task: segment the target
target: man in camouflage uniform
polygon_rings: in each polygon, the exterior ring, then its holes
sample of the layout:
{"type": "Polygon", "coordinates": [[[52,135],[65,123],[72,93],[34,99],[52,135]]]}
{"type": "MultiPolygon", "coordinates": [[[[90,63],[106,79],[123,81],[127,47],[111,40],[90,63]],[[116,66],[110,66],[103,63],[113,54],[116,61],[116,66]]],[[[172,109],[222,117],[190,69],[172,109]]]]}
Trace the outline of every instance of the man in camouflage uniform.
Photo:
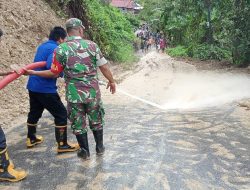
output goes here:
{"type": "Polygon", "coordinates": [[[101,95],[98,82],[97,66],[108,81],[109,81],[107,86],[110,90],[112,94],[116,92],[116,86],[112,74],[107,65],[107,61],[103,56],[98,46],[94,42],[83,39],[84,33],[84,27],[79,19],[75,18],[71,18],[66,23],[66,27],[68,35],[69,36],[66,42],[58,46],[54,53],[53,63],[50,71],[27,71],[27,74],[30,74],[48,77],[54,77],[58,75],[63,71],[66,85],[66,96],[68,113],[68,117],[71,122],[71,126],[74,133],[80,146],[80,149],[77,155],[84,159],[88,159],[90,155],[89,151],[88,142],[86,120],[86,116],[88,117],[90,128],[93,132],[96,143],[96,151],[98,155],[103,154],[105,150],[103,143],[104,110],[101,99],[101,95]]]}

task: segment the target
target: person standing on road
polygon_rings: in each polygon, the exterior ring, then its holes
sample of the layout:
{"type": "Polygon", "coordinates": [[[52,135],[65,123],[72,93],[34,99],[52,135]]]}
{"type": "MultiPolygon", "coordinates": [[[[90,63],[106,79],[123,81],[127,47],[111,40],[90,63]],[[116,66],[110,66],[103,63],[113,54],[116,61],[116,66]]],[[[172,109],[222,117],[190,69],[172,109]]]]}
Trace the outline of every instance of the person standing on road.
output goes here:
{"type": "MultiPolygon", "coordinates": [[[[5,135],[3,130],[0,125],[0,181],[7,181],[14,182],[19,181],[23,179],[27,176],[27,173],[24,171],[23,170],[19,171],[14,169],[14,164],[9,160],[9,156],[8,156],[6,140],[5,135]]],[[[9,74],[12,72],[3,72],[2,71],[1,76],[4,76],[9,74]]],[[[3,34],[3,32],[0,28],[0,41],[3,34]]]]}
{"type": "MultiPolygon", "coordinates": [[[[79,149],[79,145],[75,144],[70,145],[67,141],[67,111],[60,98],[57,92],[57,88],[56,84],[57,78],[46,78],[38,76],[30,76],[27,84],[27,88],[29,92],[30,111],[28,115],[27,124],[28,131],[26,144],[28,148],[31,148],[38,144],[43,143],[43,137],[36,135],[36,130],[37,124],[42,115],[44,109],[48,110],[52,114],[54,118],[55,126],[55,136],[57,143],[57,153],[71,152],[79,149]]],[[[53,53],[59,44],[63,43],[67,35],[66,31],[61,27],[54,27],[51,31],[49,35],[49,40],[43,43],[38,47],[34,60],[34,62],[46,61],[46,67],[37,69],[38,71],[45,70],[50,70],[52,62],[53,57],[53,53]]]]}
{"type": "Polygon", "coordinates": [[[163,54],[165,51],[166,45],[166,41],[164,36],[161,36],[159,43],[160,45],[160,49],[163,54]]]}
{"type": "Polygon", "coordinates": [[[57,76],[63,71],[66,85],[66,96],[68,113],[68,117],[71,122],[71,127],[75,135],[80,146],[80,150],[77,152],[78,156],[84,159],[89,159],[90,155],[88,142],[86,120],[86,116],[88,117],[90,128],[93,132],[94,137],[96,144],[96,151],[97,155],[102,155],[105,150],[103,143],[104,109],[102,103],[98,80],[97,68],[99,68],[102,73],[108,81],[107,89],[108,87],[113,95],[116,90],[116,85],[111,72],[108,66],[107,61],[102,54],[97,44],[91,41],[83,39],[84,35],[84,27],[80,19],[74,18],[70,18],[66,23],[67,32],[69,37],[65,43],[60,44],[54,53],[53,63],[50,71],[37,71],[27,70],[25,74],[49,77],[53,77],[57,76]]]}
{"type": "Polygon", "coordinates": [[[157,31],[155,39],[155,43],[157,52],[161,51],[160,50],[160,33],[161,32],[157,31]]]}
{"type": "Polygon", "coordinates": [[[144,53],[145,49],[145,40],[143,36],[142,35],[140,44],[142,53],[144,53]]]}

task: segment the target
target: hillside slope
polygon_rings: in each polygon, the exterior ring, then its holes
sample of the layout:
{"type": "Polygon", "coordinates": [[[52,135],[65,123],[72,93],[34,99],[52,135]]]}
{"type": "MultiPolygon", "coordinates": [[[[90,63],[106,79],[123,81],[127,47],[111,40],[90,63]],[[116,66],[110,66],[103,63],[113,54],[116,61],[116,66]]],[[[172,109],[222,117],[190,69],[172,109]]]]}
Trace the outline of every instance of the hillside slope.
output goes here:
{"type": "MultiPolygon", "coordinates": [[[[0,27],[4,32],[5,34],[2,39],[0,45],[0,71],[9,70],[12,64],[19,65],[24,65],[32,62],[37,45],[43,41],[45,41],[50,29],[54,26],[63,26],[64,20],[59,18],[50,7],[50,6],[41,0],[0,0],[0,27]]],[[[28,112],[28,100],[27,91],[25,88],[27,77],[23,76],[0,91],[0,125],[5,128],[9,126],[13,120],[19,116],[28,112]]]]}

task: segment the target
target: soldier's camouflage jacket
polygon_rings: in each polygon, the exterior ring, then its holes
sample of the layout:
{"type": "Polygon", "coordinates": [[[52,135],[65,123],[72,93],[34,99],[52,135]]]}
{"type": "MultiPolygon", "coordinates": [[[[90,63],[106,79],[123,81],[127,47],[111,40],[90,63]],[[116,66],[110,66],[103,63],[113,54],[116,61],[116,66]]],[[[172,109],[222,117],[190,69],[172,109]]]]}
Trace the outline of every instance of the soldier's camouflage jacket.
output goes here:
{"type": "Polygon", "coordinates": [[[97,67],[106,64],[107,60],[103,56],[98,46],[93,42],[88,40],[84,40],[80,37],[72,36],[67,39],[67,41],[61,44],[55,49],[53,61],[51,69],[52,73],[58,74],[63,71],[66,84],[66,101],[73,103],[87,103],[99,99],[101,95],[98,83],[97,67]]]}

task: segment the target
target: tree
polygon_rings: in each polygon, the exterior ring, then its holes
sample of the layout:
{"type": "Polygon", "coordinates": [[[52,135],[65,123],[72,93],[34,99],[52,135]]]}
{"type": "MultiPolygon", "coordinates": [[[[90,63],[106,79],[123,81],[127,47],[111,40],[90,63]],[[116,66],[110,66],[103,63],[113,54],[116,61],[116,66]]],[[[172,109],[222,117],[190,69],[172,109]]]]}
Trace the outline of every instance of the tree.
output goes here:
{"type": "MultiPolygon", "coordinates": [[[[133,32],[132,22],[136,24],[136,21],[132,18],[128,18],[118,9],[113,7],[109,4],[109,0],[55,0],[52,2],[57,2],[62,10],[67,10],[68,17],[76,17],[82,20],[85,27],[86,28],[85,33],[88,33],[85,37],[97,43],[107,58],[113,61],[124,62],[131,62],[135,60],[135,57],[133,47],[133,43],[135,36],[133,32]]],[[[48,2],[53,3],[48,0],[48,2]]]]}
{"type": "Polygon", "coordinates": [[[145,9],[141,12],[140,17],[150,24],[153,19],[157,22],[152,23],[154,27],[164,31],[168,36],[171,46],[182,46],[186,49],[186,53],[190,56],[205,59],[222,59],[233,60],[233,63],[238,64],[249,64],[250,54],[250,41],[249,37],[250,33],[250,20],[249,22],[250,14],[250,0],[184,0],[174,0],[176,1],[168,0],[160,0],[142,1],[145,9]],[[156,11],[160,8],[163,11],[156,11]]]}
{"type": "Polygon", "coordinates": [[[247,0],[236,0],[234,1],[234,5],[233,28],[232,36],[233,46],[232,54],[233,56],[233,62],[236,64],[249,64],[250,62],[250,20],[249,22],[250,14],[250,10],[249,1],[247,0]]]}

